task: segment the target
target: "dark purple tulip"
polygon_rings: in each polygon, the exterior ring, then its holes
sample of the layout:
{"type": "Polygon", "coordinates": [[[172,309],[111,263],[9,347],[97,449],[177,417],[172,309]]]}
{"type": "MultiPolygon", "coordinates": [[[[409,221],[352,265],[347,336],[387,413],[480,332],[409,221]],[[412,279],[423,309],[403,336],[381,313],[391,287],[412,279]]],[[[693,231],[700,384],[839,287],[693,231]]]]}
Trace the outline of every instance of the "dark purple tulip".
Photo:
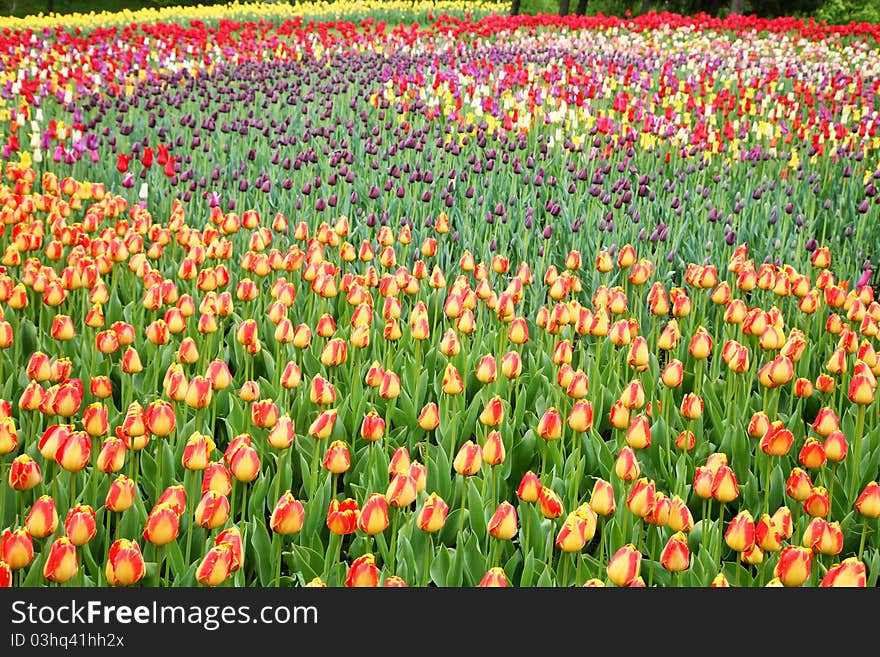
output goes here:
{"type": "Polygon", "coordinates": [[[870,206],[870,201],[866,198],[858,205],[857,209],[859,213],[863,214],[867,213],[870,206]]]}
{"type": "Polygon", "coordinates": [[[543,239],[548,239],[552,236],[553,230],[553,229],[551,225],[547,225],[544,229],[542,235],[543,239]]]}

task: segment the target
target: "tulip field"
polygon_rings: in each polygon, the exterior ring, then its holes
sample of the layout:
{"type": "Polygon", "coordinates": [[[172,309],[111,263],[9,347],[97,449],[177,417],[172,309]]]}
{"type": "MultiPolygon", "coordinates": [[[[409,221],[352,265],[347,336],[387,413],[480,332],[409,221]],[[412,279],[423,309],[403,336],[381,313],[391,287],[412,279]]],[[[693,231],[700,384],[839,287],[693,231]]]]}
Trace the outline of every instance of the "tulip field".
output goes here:
{"type": "Polygon", "coordinates": [[[730,16],[509,16],[506,3],[370,2],[238,4],[0,21],[0,587],[476,587],[876,587],[880,573],[880,275],[880,25],[730,16]]]}

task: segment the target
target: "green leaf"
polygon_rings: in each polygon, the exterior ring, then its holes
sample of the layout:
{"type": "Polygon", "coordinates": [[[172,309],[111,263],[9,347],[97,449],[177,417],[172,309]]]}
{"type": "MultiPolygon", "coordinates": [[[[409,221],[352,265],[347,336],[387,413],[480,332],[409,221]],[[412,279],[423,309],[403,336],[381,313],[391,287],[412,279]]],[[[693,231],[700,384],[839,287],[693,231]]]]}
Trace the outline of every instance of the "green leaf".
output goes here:
{"type": "Polygon", "coordinates": [[[275,557],[271,545],[272,541],[264,524],[255,519],[250,521],[250,540],[253,551],[254,562],[261,586],[268,586],[271,582],[273,575],[275,557]]]}
{"type": "Polygon", "coordinates": [[[489,566],[487,556],[483,554],[476,539],[471,534],[465,542],[462,553],[464,558],[465,571],[468,575],[467,579],[470,585],[476,585],[480,581],[487,571],[489,566]]]}
{"type": "Polygon", "coordinates": [[[540,575],[536,584],[537,587],[548,587],[552,586],[553,580],[552,568],[548,565],[544,567],[544,568],[540,575]]]}
{"type": "Polygon", "coordinates": [[[446,582],[448,587],[460,587],[463,585],[464,567],[464,555],[460,547],[456,547],[456,549],[452,551],[452,558],[446,582]]]}
{"type": "Polygon", "coordinates": [[[284,556],[291,573],[300,573],[304,581],[308,582],[321,575],[324,564],[324,554],[318,552],[305,546],[293,544],[289,553],[285,551],[284,556]]]}
{"type": "Polygon", "coordinates": [[[529,551],[523,561],[522,574],[520,580],[520,587],[526,588],[532,586],[534,576],[536,567],[536,560],[533,552],[529,551]]]}
{"type": "Polygon", "coordinates": [[[165,557],[170,563],[172,573],[175,579],[184,574],[189,565],[185,560],[178,540],[176,540],[169,543],[165,549],[165,557]]]}
{"type": "Polygon", "coordinates": [[[247,503],[250,517],[256,517],[260,518],[264,517],[264,508],[267,502],[267,496],[270,482],[270,478],[261,473],[256,483],[251,486],[247,503]]]}
{"type": "Polygon", "coordinates": [[[465,526],[470,528],[480,542],[485,542],[487,535],[487,522],[485,505],[478,487],[478,482],[469,482],[468,488],[467,515],[465,519],[465,526]]]}
{"type": "Polygon", "coordinates": [[[412,545],[406,534],[401,531],[398,534],[398,538],[396,559],[397,565],[396,569],[398,575],[402,577],[406,582],[412,585],[417,572],[414,554],[412,545]]]}
{"type": "Polygon", "coordinates": [[[451,555],[451,550],[444,545],[440,545],[433,558],[430,568],[431,580],[439,587],[456,586],[455,584],[448,584],[447,577],[451,569],[452,558],[451,555]]]}

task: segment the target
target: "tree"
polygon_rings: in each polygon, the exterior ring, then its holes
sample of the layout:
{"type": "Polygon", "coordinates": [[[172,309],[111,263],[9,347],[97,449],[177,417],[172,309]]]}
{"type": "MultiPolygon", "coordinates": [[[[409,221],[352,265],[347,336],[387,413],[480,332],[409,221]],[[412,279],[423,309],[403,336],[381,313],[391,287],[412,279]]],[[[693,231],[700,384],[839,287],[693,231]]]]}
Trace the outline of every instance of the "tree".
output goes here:
{"type": "Polygon", "coordinates": [[[588,3],[588,0],[578,0],[578,3],[576,7],[576,14],[579,16],[585,16],[587,7],[588,3]]]}
{"type": "Polygon", "coordinates": [[[570,0],[559,0],[559,10],[558,12],[560,16],[568,16],[570,9],[570,0]]]}
{"type": "Polygon", "coordinates": [[[731,0],[730,11],[731,14],[742,15],[744,14],[744,0],[731,0]]]}
{"type": "Polygon", "coordinates": [[[515,15],[519,14],[520,10],[520,0],[512,0],[510,13],[511,15],[515,15]]]}

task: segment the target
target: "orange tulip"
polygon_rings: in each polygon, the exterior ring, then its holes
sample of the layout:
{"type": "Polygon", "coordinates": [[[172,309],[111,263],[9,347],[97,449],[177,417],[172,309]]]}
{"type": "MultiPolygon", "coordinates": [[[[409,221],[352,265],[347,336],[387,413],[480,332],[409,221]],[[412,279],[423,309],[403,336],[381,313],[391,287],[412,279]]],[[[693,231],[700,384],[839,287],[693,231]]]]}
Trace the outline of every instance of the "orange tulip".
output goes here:
{"type": "Polygon", "coordinates": [[[630,585],[639,575],[642,556],[632,543],[628,543],[617,550],[609,561],[606,567],[606,572],[609,579],[616,585],[620,587],[625,587],[630,585]]]}

